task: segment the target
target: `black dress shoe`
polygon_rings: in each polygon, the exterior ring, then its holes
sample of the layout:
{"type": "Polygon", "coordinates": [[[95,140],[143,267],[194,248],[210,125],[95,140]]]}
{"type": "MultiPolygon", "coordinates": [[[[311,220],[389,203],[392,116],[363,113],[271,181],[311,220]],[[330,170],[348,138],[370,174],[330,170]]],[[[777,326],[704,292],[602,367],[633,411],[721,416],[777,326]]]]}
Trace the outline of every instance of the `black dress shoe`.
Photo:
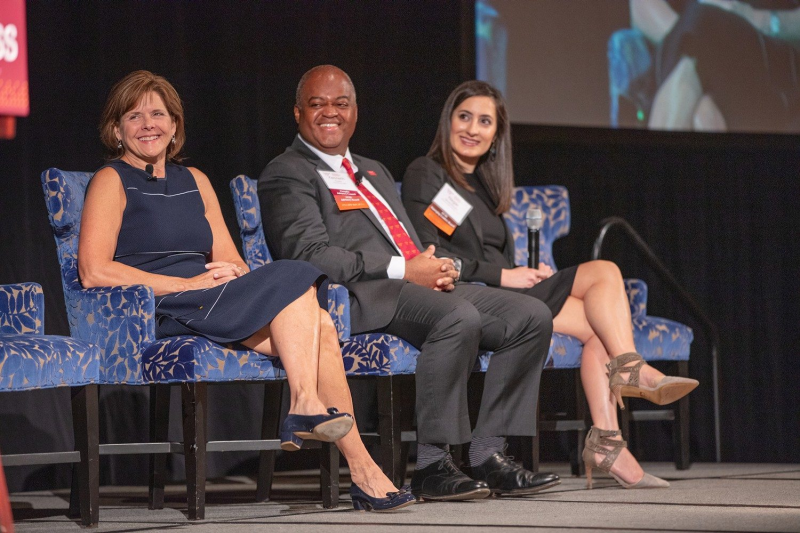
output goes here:
{"type": "Polygon", "coordinates": [[[470,474],[476,480],[482,480],[486,482],[494,494],[503,495],[529,495],[560,484],[560,479],[556,474],[542,473],[534,473],[523,468],[501,452],[495,452],[485,462],[478,466],[471,467],[470,474]]]}
{"type": "Polygon", "coordinates": [[[474,480],[470,478],[457,468],[449,454],[445,458],[424,468],[415,470],[410,483],[411,492],[418,500],[427,500],[444,501],[482,499],[487,497],[492,493],[486,482],[474,480]]]}

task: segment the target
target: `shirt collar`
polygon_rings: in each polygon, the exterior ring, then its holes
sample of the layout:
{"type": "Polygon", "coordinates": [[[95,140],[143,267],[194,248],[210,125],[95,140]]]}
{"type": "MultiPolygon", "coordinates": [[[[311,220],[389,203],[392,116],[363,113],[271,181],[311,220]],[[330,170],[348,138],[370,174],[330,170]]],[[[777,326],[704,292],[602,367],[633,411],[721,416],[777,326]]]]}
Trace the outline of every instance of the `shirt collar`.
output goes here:
{"type": "Polygon", "coordinates": [[[339,172],[342,167],[342,160],[345,158],[349,160],[355,173],[358,169],[353,160],[352,156],[348,147],[344,156],[327,154],[319,150],[307,142],[298,132],[298,138],[317,156],[327,165],[336,172],[339,172]]]}

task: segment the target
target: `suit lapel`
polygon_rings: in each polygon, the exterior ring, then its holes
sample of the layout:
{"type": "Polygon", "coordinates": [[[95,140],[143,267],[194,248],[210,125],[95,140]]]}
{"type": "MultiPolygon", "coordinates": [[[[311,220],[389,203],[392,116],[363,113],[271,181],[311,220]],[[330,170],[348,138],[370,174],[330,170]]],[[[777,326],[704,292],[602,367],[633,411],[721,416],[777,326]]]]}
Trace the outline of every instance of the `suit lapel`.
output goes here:
{"type": "MultiPolygon", "coordinates": [[[[332,171],[330,167],[315,154],[296,136],[291,147],[303,155],[314,168],[314,173],[319,180],[323,181],[317,170],[332,171]]],[[[370,210],[365,208],[358,210],[376,229],[387,241],[392,248],[396,248],[391,238],[383,228],[380,222],[370,210]]],[[[387,201],[394,212],[400,215],[396,204],[392,204],[383,188],[377,185],[376,182],[381,182],[384,180],[372,180],[370,182],[380,193],[387,201]]],[[[351,154],[360,172],[365,172],[372,169],[364,169],[363,162],[360,157],[351,154]]],[[[414,234],[412,238],[419,248],[420,245],[418,238],[414,234]]],[[[401,219],[404,225],[408,228],[411,223],[401,219]]],[[[327,190],[327,186],[323,183],[323,187],[327,190]]],[[[396,196],[396,191],[391,193],[396,196]]]]}

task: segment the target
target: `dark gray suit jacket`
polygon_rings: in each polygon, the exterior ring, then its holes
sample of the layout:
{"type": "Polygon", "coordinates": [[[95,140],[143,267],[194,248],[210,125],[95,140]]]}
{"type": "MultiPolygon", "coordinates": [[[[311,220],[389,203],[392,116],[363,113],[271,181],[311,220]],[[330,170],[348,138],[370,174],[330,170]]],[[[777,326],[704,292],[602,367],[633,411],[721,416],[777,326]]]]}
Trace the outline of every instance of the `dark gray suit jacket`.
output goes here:
{"type": "MultiPolygon", "coordinates": [[[[258,191],[265,235],[271,252],[277,259],[291,259],[308,261],[328,275],[331,281],[342,284],[348,288],[351,298],[351,326],[354,333],[376,330],[384,327],[391,321],[396,309],[400,291],[406,281],[388,279],[386,273],[391,257],[399,254],[377,219],[367,208],[340,212],[332,194],[318,174],[318,170],[332,170],[307,147],[299,138],[295,138],[293,145],[266,166],[258,181],[258,191]]],[[[353,155],[354,161],[359,170],[381,195],[405,227],[414,243],[421,249],[420,241],[397,194],[393,177],[380,162],[353,155]]]]}
{"type": "Polygon", "coordinates": [[[500,286],[501,272],[503,268],[513,268],[515,251],[514,238],[510,230],[503,220],[505,232],[505,246],[502,252],[506,261],[505,265],[491,263],[484,252],[483,226],[492,222],[482,219],[476,210],[471,211],[462,224],[449,237],[424,217],[425,211],[444,184],[448,183],[468,202],[473,205],[482,201],[476,194],[467,191],[454,182],[441,165],[428,157],[419,157],[410,164],[403,178],[402,198],[410,218],[413,222],[423,245],[435,244],[438,256],[461,258],[462,262],[461,281],[477,281],[496,287],[500,286]]]}

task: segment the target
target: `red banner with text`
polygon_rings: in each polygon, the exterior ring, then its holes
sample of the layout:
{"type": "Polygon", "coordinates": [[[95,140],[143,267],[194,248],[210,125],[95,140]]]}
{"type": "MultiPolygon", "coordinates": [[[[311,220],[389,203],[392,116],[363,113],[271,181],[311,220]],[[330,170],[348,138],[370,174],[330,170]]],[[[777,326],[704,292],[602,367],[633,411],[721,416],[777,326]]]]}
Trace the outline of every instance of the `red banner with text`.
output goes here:
{"type": "Polygon", "coordinates": [[[29,116],[29,107],[27,48],[25,13],[25,0],[0,0],[0,115],[29,116]]]}

